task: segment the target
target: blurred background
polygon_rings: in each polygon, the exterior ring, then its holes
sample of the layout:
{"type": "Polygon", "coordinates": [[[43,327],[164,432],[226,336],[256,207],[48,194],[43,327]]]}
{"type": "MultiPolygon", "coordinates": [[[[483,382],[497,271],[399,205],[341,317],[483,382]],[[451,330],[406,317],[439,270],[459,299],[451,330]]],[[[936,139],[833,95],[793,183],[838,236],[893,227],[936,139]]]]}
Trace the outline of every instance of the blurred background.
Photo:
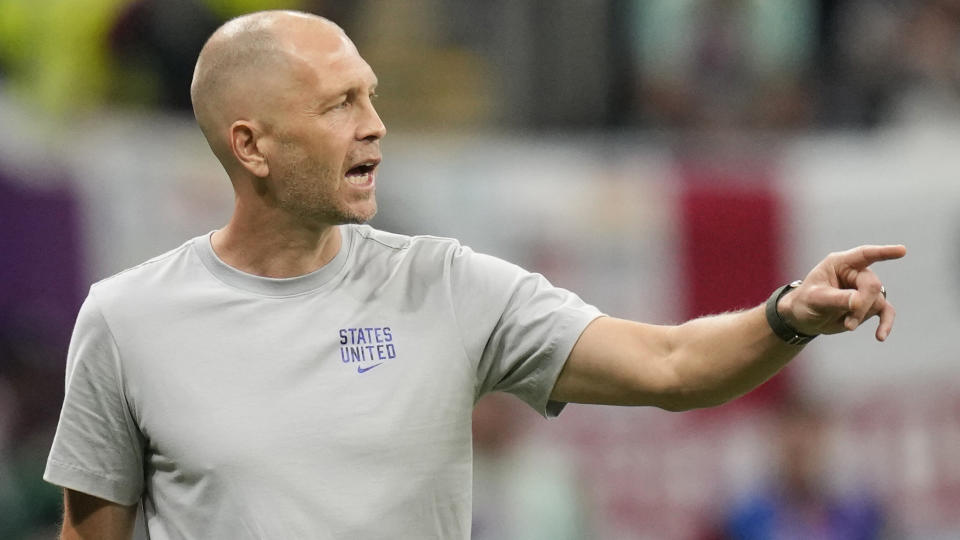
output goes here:
{"type": "Polygon", "coordinates": [[[907,243],[910,254],[899,263],[878,265],[899,314],[895,331],[885,345],[873,341],[874,321],[855,334],[816,339],[786,371],[753,393],[721,408],[684,413],[570,405],[559,419],[544,422],[512,396],[481,399],[475,418],[476,460],[474,539],[960,538],[960,293],[960,0],[378,0],[0,0],[0,539],[53,538],[60,513],[60,492],[40,479],[62,400],[64,359],[74,317],[91,283],[225,224],[232,206],[231,186],[194,124],[187,91],[197,53],[208,35],[228,18],[262,8],[296,8],[328,16],[345,28],[380,78],[378,107],[388,128],[374,226],[398,232],[447,236],[545,275],[610,314],[659,324],[759,304],[778,285],[799,278],[828,252],[864,243],[907,243]]]}

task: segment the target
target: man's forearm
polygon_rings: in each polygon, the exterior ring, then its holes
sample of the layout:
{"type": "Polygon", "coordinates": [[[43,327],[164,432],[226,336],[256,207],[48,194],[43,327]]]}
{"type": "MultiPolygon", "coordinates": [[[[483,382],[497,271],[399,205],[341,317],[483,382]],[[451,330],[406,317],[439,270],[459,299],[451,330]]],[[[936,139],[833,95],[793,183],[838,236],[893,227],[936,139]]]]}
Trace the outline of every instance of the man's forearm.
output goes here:
{"type": "Polygon", "coordinates": [[[789,345],[773,334],[765,318],[763,305],[748,310],[700,318],[669,329],[669,352],[667,359],[676,382],[675,390],[666,407],[671,410],[684,410],[718,405],[744,394],[766,381],[781,369],[801,350],[801,346],[789,345]]]}

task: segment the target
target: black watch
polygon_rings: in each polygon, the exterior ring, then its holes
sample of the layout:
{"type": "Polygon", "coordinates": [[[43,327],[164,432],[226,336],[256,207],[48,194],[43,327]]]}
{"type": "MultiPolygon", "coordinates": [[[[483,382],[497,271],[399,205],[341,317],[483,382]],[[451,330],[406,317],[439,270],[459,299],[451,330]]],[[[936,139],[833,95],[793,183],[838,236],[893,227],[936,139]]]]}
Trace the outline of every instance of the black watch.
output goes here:
{"type": "Polygon", "coordinates": [[[765,311],[766,319],[774,334],[785,342],[792,345],[804,345],[808,343],[817,336],[804,334],[795,329],[782,319],[777,309],[778,302],[785,294],[800,286],[802,280],[797,280],[775,290],[766,302],[765,311]]]}

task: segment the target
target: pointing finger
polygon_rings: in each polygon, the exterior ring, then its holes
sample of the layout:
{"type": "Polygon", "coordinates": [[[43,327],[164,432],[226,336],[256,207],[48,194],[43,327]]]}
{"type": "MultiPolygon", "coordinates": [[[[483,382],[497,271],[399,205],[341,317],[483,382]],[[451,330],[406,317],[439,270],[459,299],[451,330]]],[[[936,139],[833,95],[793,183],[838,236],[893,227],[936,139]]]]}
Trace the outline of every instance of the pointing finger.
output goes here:
{"type": "Polygon", "coordinates": [[[906,255],[906,247],[902,245],[865,245],[840,253],[839,255],[840,261],[849,265],[855,268],[862,269],[867,267],[876,262],[901,258],[906,255]]]}

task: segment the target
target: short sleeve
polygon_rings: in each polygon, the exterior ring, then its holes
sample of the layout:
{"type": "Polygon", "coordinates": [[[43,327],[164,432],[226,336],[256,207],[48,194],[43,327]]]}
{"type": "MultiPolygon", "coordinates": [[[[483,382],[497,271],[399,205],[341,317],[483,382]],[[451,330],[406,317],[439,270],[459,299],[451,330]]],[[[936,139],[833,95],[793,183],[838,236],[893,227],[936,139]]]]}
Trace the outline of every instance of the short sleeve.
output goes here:
{"type": "Polygon", "coordinates": [[[476,398],[492,391],[503,391],[514,394],[545,416],[556,416],[565,404],[549,401],[549,397],[571,350],[588,324],[601,314],[598,309],[585,303],[573,292],[551,285],[544,277],[492,256],[478,254],[465,247],[458,247],[452,258],[451,284],[455,315],[468,355],[475,364],[477,377],[476,398]]]}
{"type": "Polygon", "coordinates": [[[123,390],[118,348],[91,291],[80,310],[71,340],[67,358],[65,395],[58,426],[43,478],[53,484],[99,497],[119,504],[132,505],[139,500],[143,487],[143,439],[129,411],[123,390]]]}

